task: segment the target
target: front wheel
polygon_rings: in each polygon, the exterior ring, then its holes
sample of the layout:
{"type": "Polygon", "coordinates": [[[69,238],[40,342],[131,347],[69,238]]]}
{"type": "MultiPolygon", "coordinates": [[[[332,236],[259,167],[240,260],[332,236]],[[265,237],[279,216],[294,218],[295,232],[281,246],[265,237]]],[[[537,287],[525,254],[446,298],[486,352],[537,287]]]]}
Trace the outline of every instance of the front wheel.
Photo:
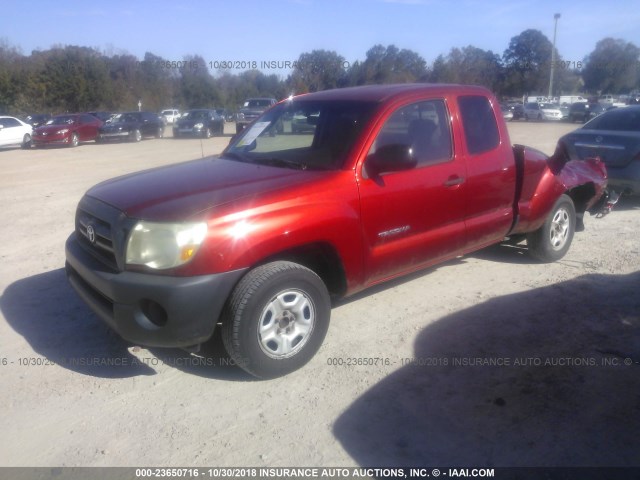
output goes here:
{"type": "Polygon", "coordinates": [[[73,148],[78,146],[79,144],[79,138],[77,133],[73,133],[71,137],[69,146],[73,148]]]}
{"type": "Polygon", "coordinates": [[[329,294],[325,285],[318,275],[302,265],[285,261],[277,261],[260,266],[251,271],[239,282],[228,301],[223,315],[222,336],[227,351],[236,364],[258,378],[274,378],[293,372],[307,363],[317,352],[328,330],[331,308],[329,294]]]}
{"type": "Polygon", "coordinates": [[[531,233],[527,234],[527,243],[530,255],[536,259],[545,263],[557,261],[563,257],[567,252],[571,244],[575,230],[576,217],[575,208],[572,199],[566,195],[562,195],[555,204],[543,225],[537,230],[531,233]]]}
{"type": "Polygon", "coordinates": [[[142,138],[142,135],[140,130],[139,129],[135,129],[131,132],[130,137],[130,141],[135,142],[140,142],[142,138]]]}
{"type": "Polygon", "coordinates": [[[30,135],[29,134],[25,134],[20,148],[27,149],[31,148],[32,144],[32,139],[30,135]]]}

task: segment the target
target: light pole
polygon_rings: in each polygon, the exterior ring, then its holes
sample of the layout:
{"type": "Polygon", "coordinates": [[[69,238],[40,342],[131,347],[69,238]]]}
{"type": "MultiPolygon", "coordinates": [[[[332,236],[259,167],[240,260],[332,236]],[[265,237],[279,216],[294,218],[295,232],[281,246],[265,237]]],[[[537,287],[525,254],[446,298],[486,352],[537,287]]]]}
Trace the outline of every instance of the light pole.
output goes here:
{"type": "Polygon", "coordinates": [[[554,16],[555,23],[554,27],[554,31],[552,51],[551,67],[550,74],[550,78],[548,96],[550,101],[552,100],[554,75],[556,59],[555,53],[557,48],[555,47],[556,43],[557,25],[559,19],[561,15],[560,13],[556,13],[554,16]]]}

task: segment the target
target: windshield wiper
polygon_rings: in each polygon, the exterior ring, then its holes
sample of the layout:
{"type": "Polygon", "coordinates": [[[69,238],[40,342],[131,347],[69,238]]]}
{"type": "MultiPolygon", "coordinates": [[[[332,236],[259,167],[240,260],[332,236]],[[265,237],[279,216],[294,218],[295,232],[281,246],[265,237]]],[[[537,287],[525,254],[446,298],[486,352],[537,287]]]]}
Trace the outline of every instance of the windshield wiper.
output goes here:
{"type": "Polygon", "coordinates": [[[257,163],[268,165],[270,166],[283,167],[302,170],[306,170],[308,168],[306,164],[282,159],[275,157],[259,157],[252,159],[257,163]]]}

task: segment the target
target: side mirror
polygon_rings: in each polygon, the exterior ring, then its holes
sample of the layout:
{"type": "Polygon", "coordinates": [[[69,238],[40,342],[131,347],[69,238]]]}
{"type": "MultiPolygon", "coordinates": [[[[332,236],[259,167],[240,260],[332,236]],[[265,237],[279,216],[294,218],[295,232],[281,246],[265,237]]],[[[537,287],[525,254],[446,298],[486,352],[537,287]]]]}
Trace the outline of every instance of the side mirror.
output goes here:
{"type": "Polygon", "coordinates": [[[389,144],[380,148],[366,159],[366,172],[372,177],[380,175],[384,173],[410,170],[416,167],[417,162],[409,145],[399,144],[389,144]]]}

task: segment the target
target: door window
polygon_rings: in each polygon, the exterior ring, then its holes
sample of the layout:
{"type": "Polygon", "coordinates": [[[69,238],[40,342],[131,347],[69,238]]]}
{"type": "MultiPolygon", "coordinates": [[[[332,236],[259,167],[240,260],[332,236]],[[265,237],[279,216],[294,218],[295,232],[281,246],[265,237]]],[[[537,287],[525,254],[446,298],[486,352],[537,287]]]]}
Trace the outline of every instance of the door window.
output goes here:
{"type": "Polygon", "coordinates": [[[391,145],[405,146],[411,149],[411,153],[415,159],[418,167],[431,164],[445,162],[452,159],[452,139],[448,112],[444,100],[438,99],[436,100],[423,101],[399,108],[386,122],[378,134],[369,151],[369,155],[373,155],[383,147],[391,145]]]}

